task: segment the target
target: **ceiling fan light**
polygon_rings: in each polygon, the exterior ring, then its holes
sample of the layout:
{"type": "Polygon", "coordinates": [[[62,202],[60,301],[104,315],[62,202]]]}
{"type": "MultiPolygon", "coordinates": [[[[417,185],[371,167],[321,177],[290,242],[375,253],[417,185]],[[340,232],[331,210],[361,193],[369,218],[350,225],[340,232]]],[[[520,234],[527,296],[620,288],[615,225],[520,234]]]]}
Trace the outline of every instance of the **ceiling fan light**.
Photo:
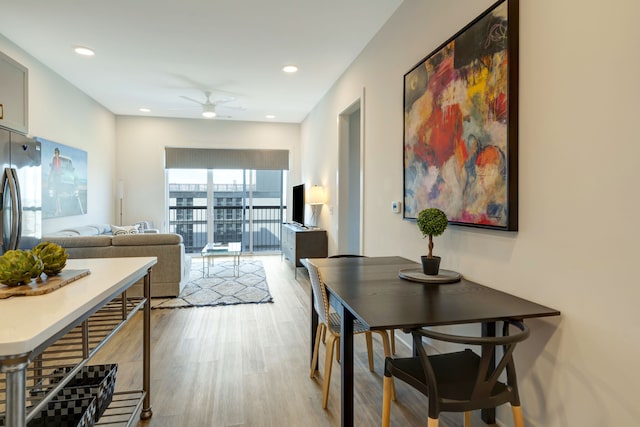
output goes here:
{"type": "Polygon", "coordinates": [[[207,104],[203,105],[203,109],[202,116],[206,118],[212,118],[216,117],[215,106],[213,105],[205,105],[207,104]]]}

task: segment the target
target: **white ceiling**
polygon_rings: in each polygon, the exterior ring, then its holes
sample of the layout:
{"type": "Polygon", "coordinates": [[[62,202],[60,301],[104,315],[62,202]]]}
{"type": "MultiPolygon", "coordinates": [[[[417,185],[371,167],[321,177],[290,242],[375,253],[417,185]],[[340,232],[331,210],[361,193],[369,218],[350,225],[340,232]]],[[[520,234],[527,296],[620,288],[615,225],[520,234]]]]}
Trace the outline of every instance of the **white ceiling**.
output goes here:
{"type": "Polygon", "coordinates": [[[0,0],[0,33],[117,115],[148,115],[162,117],[201,118],[202,107],[182,96],[205,101],[204,91],[211,90],[213,102],[232,95],[236,100],[219,105],[216,112],[233,120],[266,121],[265,115],[273,113],[277,122],[300,123],[398,7],[403,0],[109,0],[0,0]],[[72,51],[78,44],[96,50],[95,57],[80,57],[72,51]],[[299,72],[291,76],[280,70],[286,64],[297,64],[299,72]],[[139,107],[151,108],[151,113],[140,113],[139,107]]]}

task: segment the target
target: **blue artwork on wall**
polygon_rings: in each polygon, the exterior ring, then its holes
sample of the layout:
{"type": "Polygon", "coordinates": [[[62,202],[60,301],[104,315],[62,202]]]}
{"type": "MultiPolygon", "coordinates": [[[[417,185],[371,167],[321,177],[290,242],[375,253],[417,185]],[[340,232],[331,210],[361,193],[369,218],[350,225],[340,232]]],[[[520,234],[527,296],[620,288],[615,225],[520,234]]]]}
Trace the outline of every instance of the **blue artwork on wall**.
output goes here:
{"type": "Polygon", "coordinates": [[[41,143],[42,163],[42,219],[87,214],[87,170],[88,152],[39,137],[35,139],[41,143]]]}

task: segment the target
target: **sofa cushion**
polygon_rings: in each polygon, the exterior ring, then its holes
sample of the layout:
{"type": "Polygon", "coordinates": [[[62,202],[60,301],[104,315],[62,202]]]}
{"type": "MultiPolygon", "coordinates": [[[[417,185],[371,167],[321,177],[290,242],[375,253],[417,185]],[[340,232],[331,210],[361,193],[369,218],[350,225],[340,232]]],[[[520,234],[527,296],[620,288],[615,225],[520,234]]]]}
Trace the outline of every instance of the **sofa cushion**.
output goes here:
{"type": "Polygon", "coordinates": [[[120,226],[112,225],[111,228],[113,236],[118,235],[133,234],[137,234],[139,233],[139,229],[137,225],[125,226],[120,226]]]}
{"type": "Polygon", "coordinates": [[[81,226],[75,227],[69,230],[77,231],[78,235],[85,236],[90,236],[97,235],[101,234],[100,229],[92,225],[89,225],[85,226],[81,226]]]}
{"type": "MultiPolygon", "coordinates": [[[[98,224],[96,225],[92,225],[80,226],[72,228],[64,229],[50,234],[44,237],[55,236],[61,237],[64,236],[90,236],[99,235],[105,233],[106,230],[103,224],[98,224]]],[[[110,228],[108,231],[110,232],[110,228]]]]}
{"type": "Polygon", "coordinates": [[[112,242],[112,236],[108,235],[102,235],[82,236],[76,235],[74,236],[48,236],[42,239],[45,241],[49,241],[57,244],[65,248],[95,247],[100,247],[111,246],[112,242]]]}
{"type": "Polygon", "coordinates": [[[139,231],[142,233],[149,229],[154,229],[153,225],[151,221],[140,221],[133,224],[134,226],[138,226],[139,231]]]}
{"type": "Polygon", "coordinates": [[[109,234],[112,232],[110,223],[109,225],[108,223],[105,224],[92,224],[91,226],[96,228],[97,229],[98,229],[99,234],[109,234]]]}
{"type": "Polygon", "coordinates": [[[62,230],[52,233],[49,234],[43,237],[46,239],[50,237],[65,237],[80,236],[79,232],[71,229],[66,229],[68,230],[62,230]]]}
{"type": "Polygon", "coordinates": [[[110,243],[114,246],[135,246],[158,245],[173,245],[182,243],[182,235],[171,233],[163,233],[159,234],[114,235],[110,243]]]}

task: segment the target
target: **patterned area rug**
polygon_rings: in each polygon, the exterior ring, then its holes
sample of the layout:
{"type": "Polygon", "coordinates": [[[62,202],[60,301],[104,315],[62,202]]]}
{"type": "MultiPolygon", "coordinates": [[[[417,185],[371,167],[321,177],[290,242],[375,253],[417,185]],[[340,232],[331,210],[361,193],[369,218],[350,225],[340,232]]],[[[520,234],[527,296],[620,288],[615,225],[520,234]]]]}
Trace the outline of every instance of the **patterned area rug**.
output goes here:
{"type": "Polygon", "coordinates": [[[273,302],[267,284],[265,272],[261,261],[255,260],[240,260],[239,275],[234,277],[233,261],[216,261],[209,269],[209,277],[203,277],[203,268],[202,260],[198,258],[193,258],[190,280],[177,298],[155,298],[151,300],[152,308],[181,308],[226,305],[261,303],[273,302]]]}

